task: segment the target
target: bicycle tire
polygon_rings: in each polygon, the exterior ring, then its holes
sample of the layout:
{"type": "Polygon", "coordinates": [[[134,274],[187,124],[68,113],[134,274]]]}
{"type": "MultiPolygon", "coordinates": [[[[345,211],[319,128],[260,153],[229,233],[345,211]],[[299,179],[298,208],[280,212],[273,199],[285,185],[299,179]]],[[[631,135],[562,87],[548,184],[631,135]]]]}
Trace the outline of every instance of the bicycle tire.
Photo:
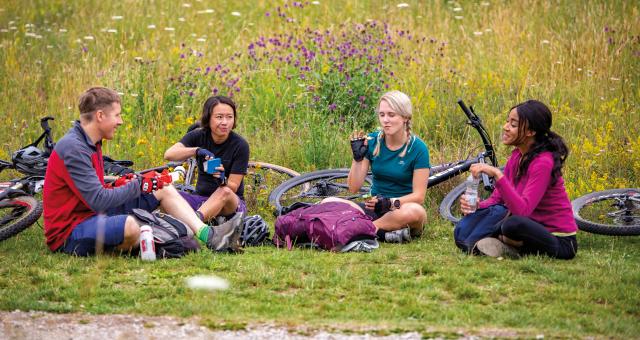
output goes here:
{"type": "Polygon", "coordinates": [[[7,198],[0,201],[0,212],[2,212],[0,216],[0,242],[16,235],[35,223],[40,217],[43,211],[43,207],[41,202],[31,196],[19,196],[12,198],[7,198]],[[7,211],[4,209],[12,209],[7,215],[2,211],[7,211]]]}
{"type": "Polygon", "coordinates": [[[369,188],[371,184],[371,176],[368,175],[365,179],[365,183],[369,184],[369,186],[364,186],[360,190],[360,194],[351,194],[343,196],[334,190],[344,189],[344,192],[347,192],[346,183],[333,183],[337,188],[333,187],[331,192],[315,194],[306,196],[309,191],[315,189],[316,185],[312,186],[312,182],[327,180],[329,181],[346,179],[350,169],[342,168],[344,169],[332,169],[320,170],[307,173],[292,178],[284,182],[274,189],[269,195],[268,201],[275,209],[276,215],[279,215],[283,208],[300,199],[310,198],[313,200],[320,200],[327,197],[339,197],[347,199],[353,199],[353,198],[369,192],[369,188]],[[284,202],[284,197],[296,187],[301,187],[302,192],[291,198],[295,201],[289,202],[284,202]]]}
{"type": "MultiPolygon", "coordinates": [[[[575,220],[580,230],[596,234],[616,236],[633,236],[640,235],[640,216],[631,216],[628,223],[621,223],[607,213],[615,205],[607,205],[608,201],[614,201],[621,202],[620,199],[627,200],[630,194],[640,194],[640,189],[636,188],[628,188],[624,189],[612,189],[590,193],[577,198],[572,201],[572,206],[575,220]],[[594,221],[595,217],[599,219],[605,217],[606,214],[614,223],[606,223],[599,221],[594,221]],[[589,210],[592,206],[605,202],[602,207],[595,207],[595,216],[589,210]]],[[[633,210],[640,212],[640,204],[630,202],[634,206],[633,210]]]]}
{"type": "MultiPolygon", "coordinates": [[[[465,193],[466,189],[466,181],[464,181],[458,185],[451,190],[443,199],[439,207],[439,214],[444,218],[455,224],[460,220],[462,216],[457,205],[461,196],[465,193]]],[[[487,198],[491,191],[486,190],[481,182],[478,188],[478,194],[481,199],[487,198]]]]}

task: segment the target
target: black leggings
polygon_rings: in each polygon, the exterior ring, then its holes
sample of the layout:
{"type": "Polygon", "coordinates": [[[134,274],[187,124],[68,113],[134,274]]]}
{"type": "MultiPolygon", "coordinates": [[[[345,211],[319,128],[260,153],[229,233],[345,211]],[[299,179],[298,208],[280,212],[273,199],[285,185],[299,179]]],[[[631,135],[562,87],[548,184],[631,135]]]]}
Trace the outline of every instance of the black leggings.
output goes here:
{"type": "Polygon", "coordinates": [[[501,228],[501,234],[515,241],[522,241],[523,245],[520,249],[521,254],[545,254],[550,257],[561,259],[572,259],[577,254],[577,241],[575,235],[562,237],[556,236],[552,234],[541,224],[534,221],[529,218],[520,216],[511,216],[505,220],[501,228]]]}

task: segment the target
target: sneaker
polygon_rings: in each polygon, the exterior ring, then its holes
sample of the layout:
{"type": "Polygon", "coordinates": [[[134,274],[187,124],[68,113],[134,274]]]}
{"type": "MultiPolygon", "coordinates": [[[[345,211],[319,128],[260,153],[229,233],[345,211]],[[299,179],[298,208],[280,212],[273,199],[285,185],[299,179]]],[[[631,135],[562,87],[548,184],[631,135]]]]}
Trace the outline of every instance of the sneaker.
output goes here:
{"type": "Polygon", "coordinates": [[[384,241],[388,243],[404,243],[411,242],[412,238],[408,227],[385,233],[385,239],[384,241]]]}
{"type": "Polygon", "coordinates": [[[220,225],[215,227],[210,226],[211,230],[206,244],[209,249],[221,252],[230,251],[234,252],[239,250],[239,240],[244,226],[243,219],[243,213],[236,213],[232,218],[220,225]]]}
{"type": "Polygon", "coordinates": [[[482,254],[492,257],[502,257],[517,258],[520,256],[518,251],[516,248],[506,244],[495,238],[483,238],[476,243],[475,248],[482,254]]]}

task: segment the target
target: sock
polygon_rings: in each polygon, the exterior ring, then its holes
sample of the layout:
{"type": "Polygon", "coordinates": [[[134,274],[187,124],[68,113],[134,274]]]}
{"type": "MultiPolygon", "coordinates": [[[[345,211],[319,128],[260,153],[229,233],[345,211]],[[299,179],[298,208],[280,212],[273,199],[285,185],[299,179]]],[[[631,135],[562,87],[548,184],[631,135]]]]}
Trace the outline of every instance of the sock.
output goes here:
{"type": "Polygon", "coordinates": [[[385,239],[385,235],[387,232],[385,230],[379,229],[376,232],[377,238],[380,240],[384,241],[385,239]]]}
{"type": "Polygon", "coordinates": [[[214,231],[212,229],[212,228],[205,224],[197,231],[196,237],[200,240],[204,242],[207,242],[209,237],[209,233],[214,231]]]}

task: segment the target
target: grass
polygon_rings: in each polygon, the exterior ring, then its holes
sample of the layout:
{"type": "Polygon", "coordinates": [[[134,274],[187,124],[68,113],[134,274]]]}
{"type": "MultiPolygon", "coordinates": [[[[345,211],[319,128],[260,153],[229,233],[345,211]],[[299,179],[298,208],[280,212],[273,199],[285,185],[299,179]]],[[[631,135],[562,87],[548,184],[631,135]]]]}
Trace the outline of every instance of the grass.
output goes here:
{"type": "MultiPolygon", "coordinates": [[[[188,1],[125,2],[11,1],[0,3],[0,158],[4,159],[39,134],[38,116],[53,115],[54,136],[59,139],[76,117],[76,97],[91,84],[113,87],[122,93],[125,124],[103,150],[116,158],[133,159],[140,168],[158,164],[165,149],[176,142],[198,116],[204,99],[212,93],[232,93],[239,104],[238,132],[249,140],[253,159],[288,166],[301,172],[348,165],[350,157],[346,137],[353,128],[366,128],[372,103],[387,86],[408,92],[414,102],[414,131],[428,143],[433,164],[463,157],[477,150],[478,139],[454,104],[458,97],[473,105],[496,141],[509,106],[533,97],[549,104],[554,114],[554,127],[572,148],[563,174],[571,198],[604,188],[638,187],[640,180],[640,138],[635,127],[639,125],[640,31],[636,1],[458,1],[407,2],[408,8],[381,1],[299,3],[258,1],[249,3],[188,1]],[[366,54],[343,55],[345,43],[366,54]],[[346,73],[338,72],[342,56],[346,73]],[[292,43],[276,45],[273,39],[292,43]],[[317,56],[307,59],[310,50],[317,56]]],[[[623,338],[638,336],[639,299],[638,237],[620,238],[579,234],[579,257],[568,262],[536,257],[501,262],[459,254],[453,245],[450,225],[437,218],[437,205],[453,183],[429,190],[425,203],[429,216],[427,236],[407,246],[386,245],[372,254],[337,254],[255,248],[240,256],[194,254],[180,260],[147,264],[131,258],[108,257],[81,259],[50,253],[44,246],[42,230],[35,227],[0,245],[0,310],[29,309],[64,312],[167,314],[182,316],[199,315],[207,326],[237,328],[253,321],[347,330],[378,329],[383,333],[414,329],[426,335],[454,336],[460,328],[480,332],[484,329],[506,328],[528,337],[542,333],[562,337],[608,336],[623,338]],[[224,276],[234,285],[230,291],[217,293],[192,292],[183,286],[184,276],[208,273],[224,276]]],[[[510,150],[499,145],[499,158],[503,163],[510,150]]],[[[266,216],[269,209],[262,200],[255,210],[266,216]]]]}
{"type": "Polygon", "coordinates": [[[306,250],[285,251],[269,247],[248,248],[243,255],[213,255],[206,251],[175,260],[146,263],[134,258],[121,257],[75,258],[49,252],[44,245],[42,231],[36,226],[0,245],[1,310],[43,310],[55,312],[127,313],[202,317],[203,324],[216,328],[235,327],[258,322],[273,322],[293,327],[300,326],[347,331],[373,329],[383,332],[404,331],[430,332],[434,330],[450,332],[463,329],[473,332],[489,328],[512,330],[523,336],[533,336],[541,333],[553,336],[570,337],[590,335],[624,337],[637,335],[640,300],[637,284],[640,274],[637,250],[639,239],[609,237],[580,234],[580,253],[574,261],[558,261],[543,257],[529,257],[515,261],[466,256],[458,252],[451,239],[451,227],[437,219],[429,225],[426,237],[407,245],[386,245],[371,254],[336,254],[306,250]],[[231,290],[213,293],[190,291],[184,284],[185,277],[198,274],[215,274],[231,281],[231,290]]]}

